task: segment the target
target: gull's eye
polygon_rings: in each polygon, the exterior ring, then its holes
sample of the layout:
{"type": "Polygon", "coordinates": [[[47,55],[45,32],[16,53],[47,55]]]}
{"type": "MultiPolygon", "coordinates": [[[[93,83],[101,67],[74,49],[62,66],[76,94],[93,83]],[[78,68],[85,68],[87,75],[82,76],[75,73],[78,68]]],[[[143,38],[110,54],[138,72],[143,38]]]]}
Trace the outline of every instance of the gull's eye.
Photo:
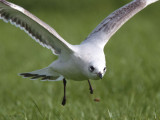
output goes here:
{"type": "Polygon", "coordinates": [[[89,67],[90,72],[92,72],[96,69],[92,66],[89,67]]]}
{"type": "Polygon", "coordinates": [[[102,70],[106,71],[106,67],[102,70]]]}

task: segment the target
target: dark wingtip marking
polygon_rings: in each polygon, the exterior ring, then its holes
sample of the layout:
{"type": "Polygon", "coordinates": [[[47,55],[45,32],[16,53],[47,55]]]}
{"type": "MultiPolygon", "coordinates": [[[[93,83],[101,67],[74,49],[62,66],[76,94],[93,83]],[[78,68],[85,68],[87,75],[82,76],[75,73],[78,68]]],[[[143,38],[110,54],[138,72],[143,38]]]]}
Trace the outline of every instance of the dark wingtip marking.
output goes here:
{"type": "Polygon", "coordinates": [[[19,75],[26,77],[31,77],[38,76],[38,74],[34,74],[26,73],[22,73],[19,75]]]}
{"type": "Polygon", "coordinates": [[[19,76],[27,77],[31,77],[31,79],[37,79],[41,78],[42,81],[47,79],[50,80],[51,80],[52,76],[41,75],[28,73],[22,73],[18,75],[21,75],[19,76]]]}
{"type": "Polygon", "coordinates": [[[42,81],[48,79],[50,80],[51,78],[51,76],[46,76],[41,79],[42,81]]]}
{"type": "Polygon", "coordinates": [[[37,79],[41,77],[39,76],[35,76],[30,79],[37,79]]]}

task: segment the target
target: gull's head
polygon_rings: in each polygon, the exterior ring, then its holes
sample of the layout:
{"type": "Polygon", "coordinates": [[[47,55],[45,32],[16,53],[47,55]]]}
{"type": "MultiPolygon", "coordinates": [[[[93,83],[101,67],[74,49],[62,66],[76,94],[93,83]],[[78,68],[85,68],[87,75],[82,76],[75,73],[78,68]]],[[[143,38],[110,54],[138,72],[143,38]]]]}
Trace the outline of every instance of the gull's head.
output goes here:
{"type": "Polygon", "coordinates": [[[102,79],[105,74],[107,69],[106,66],[105,55],[103,51],[103,49],[93,46],[89,45],[88,46],[86,45],[83,46],[81,45],[79,50],[74,58],[76,58],[75,62],[76,61],[78,61],[77,64],[80,69],[79,73],[80,72],[82,72],[82,73],[85,77],[85,79],[89,79],[96,80],[102,79]]]}
{"type": "Polygon", "coordinates": [[[92,54],[88,54],[87,57],[84,57],[88,60],[85,62],[84,69],[85,67],[85,73],[88,77],[90,79],[95,80],[102,79],[104,75],[105,74],[107,69],[106,68],[105,56],[103,52],[99,51],[93,51],[95,52],[91,51],[93,52],[92,54]]]}
{"type": "Polygon", "coordinates": [[[95,61],[97,62],[93,61],[90,63],[89,63],[87,67],[88,71],[88,77],[91,79],[95,80],[102,79],[107,69],[106,68],[105,62],[104,64],[102,59],[101,61],[95,61]]]}

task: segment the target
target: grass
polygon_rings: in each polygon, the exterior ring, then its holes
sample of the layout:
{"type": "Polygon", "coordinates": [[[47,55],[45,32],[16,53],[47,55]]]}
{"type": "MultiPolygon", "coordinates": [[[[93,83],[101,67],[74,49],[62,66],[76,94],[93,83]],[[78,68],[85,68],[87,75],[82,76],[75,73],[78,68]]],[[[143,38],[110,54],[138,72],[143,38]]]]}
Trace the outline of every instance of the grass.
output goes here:
{"type": "MultiPolygon", "coordinates": [[[[106,58],[106,62],[108,70],[103,80],[97,81],[91,81],[94,90],[94,94],[90,96],[88,88],[89,88],[87,81],[80,82],[68,81],[67,86],[67,103],[64,108],[61,104],[63,93],[63,86],[62,82],[49,82],[31,81],[27,79],[23,79],[17,75],[17,73],[31,71],[45,67],[57,58],[47,49],[42,47],[34,41],[22,31],[10,25],[0,21],[0,101],[0,120],[82,120],[160,120],[160,86],[160,51],[159,47],[160,45],[159,36],[160,16],[158,12],[160,10],[157,2],[147,8],[137,15],[120,29],[111,39],[105,48],[106,58]],[[94,102],[93,98],[100,98],[100,102],[94,102]]],[[[108,0],[90,1],[83,0],[79,1],[68,0],[68,2],[55,0],[53,1],[49,0],[42,5],[44,1],[39,1],[39,5],[32,5],[33,0],[24,2],[16,0],[18,4],[23,6],[53,27],[69,42],[73,44],[79,44],[92,30],[95,26],[111,12],[129,1],[122,2],[108,0]]]]}

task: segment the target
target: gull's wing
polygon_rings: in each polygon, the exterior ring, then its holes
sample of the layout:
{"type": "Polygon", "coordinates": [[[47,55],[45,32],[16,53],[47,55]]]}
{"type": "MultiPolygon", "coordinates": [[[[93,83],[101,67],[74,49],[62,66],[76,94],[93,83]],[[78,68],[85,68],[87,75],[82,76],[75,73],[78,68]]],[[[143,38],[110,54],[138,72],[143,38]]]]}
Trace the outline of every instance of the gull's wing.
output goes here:
{"type": "Polygon", "coordinates": [[[154,2],[159,1],[157,0],[133,0],[133,1],[122,7],[112,13],[99,24],[86,39],[86,40],[83,41],[82,44],[94,44],[96,46],[100,46],[98,47],[104,48],[105,45],[113,34],[126,22],[137,13],[143,9],[148,5],[154,2]]]}
{"type": "Polygon", "coordinates": [[[5,0],[0,0],[0,19],[2,19],[6,22],[11,22],[9,23],[13,24],[22,29],[28,34],[35,40],[43,46],[47,47],[47,48],[52,50],[54,54],[56,54],[57,55],[62,53],[63,52],[72,52],[72,48],[71,50],[72,45],[71,45],[64,40],[55,30],[32,14],[23,8],[12,3],[8,2],[5,0]]]}

